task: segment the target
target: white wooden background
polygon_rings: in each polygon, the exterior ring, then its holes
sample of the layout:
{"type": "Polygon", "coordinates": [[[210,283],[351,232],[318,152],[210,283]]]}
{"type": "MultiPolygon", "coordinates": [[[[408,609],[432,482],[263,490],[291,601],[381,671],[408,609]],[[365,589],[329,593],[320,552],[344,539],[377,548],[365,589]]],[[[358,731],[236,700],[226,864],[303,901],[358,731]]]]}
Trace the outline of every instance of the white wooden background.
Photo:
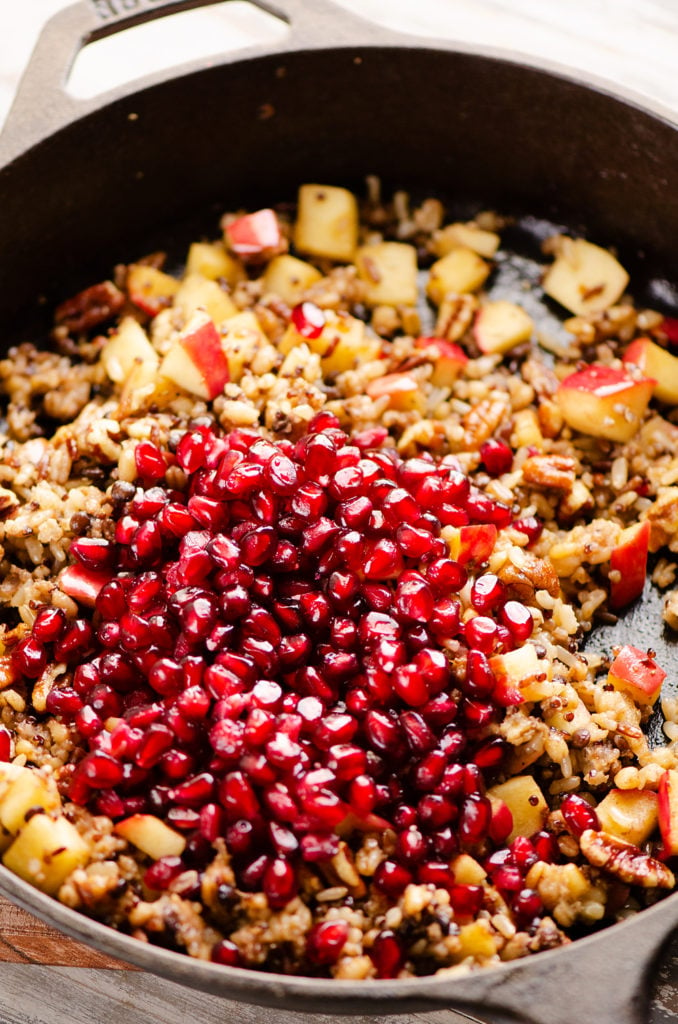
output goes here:
{"type": "MultiPolygon", "coordinates": [[[[341,0],[342,5],[395,29],[437,37],[444,36],[550,58],[570,67],[594,70],[597,75],[623,84],[678,110],[678,0],[409,0],[341,0]]],[[[262,1024],[271,1019],[271,1011],[238,1005],[194,992],[140,972],[0,963],[0,1023],[5,1024],[146,1024],[231,1024],[262,1024]]],[[[77,63],[70,83],[74,93],[91,96],[125,78],[127,68],[144,66],[148,71],[199,55],[209,40],[218,37],[235,47],[275,37],[277,25],[239,0],[164,20],[88,48],[77,63]]],[[[69,0],[0,0],[0,125],[9,108],[16,85],[43,22],[69,0]]],[[[667,1024],[678,1019],[678,945],[674,944],[673,957],[662,967],[652,1009],[651,1024],[667,1024]]],[[[466,1019],[450,1011],[434,1013],[352,1019],[355,1024],[459,1024],[466,1019]]],[[[301,1017],[291,1012],[275,1013],[276,1024],[332,1024],[334,1016],[301,1017]]]]}

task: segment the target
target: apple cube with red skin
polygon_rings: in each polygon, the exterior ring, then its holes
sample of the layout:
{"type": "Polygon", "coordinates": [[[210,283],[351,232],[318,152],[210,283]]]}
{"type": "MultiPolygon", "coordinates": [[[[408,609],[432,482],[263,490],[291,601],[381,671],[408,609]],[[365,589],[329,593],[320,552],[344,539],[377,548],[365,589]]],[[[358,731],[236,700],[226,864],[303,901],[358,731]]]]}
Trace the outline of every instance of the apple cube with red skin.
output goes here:
{"type": "Polygon", "coordinates": [[[445,532],[450,554],[450,558],[465,565],[470,562],[481,564],[489,558],[495,546],[498,534],[497,527],[493,524],[470,524],[456,528],[449,527],[445,532]]]}
{"type": "Polygon", "coordinates": [[[678,404],[678,358],[667,351],[647,337],[635,339],[628,347],[623,357],[623,362],[634,365],[639,367],[647,377],[656,379],[654,394],[660,401],[673,405],[678,404]]]}
{"type": "Polygon", "coordinates": [[[609,683],[617,690],[630,696],[637,704],[654,705],[659,696],[666,673],[647,652],[626,644],[611,663],[607,678],[609,683]]]}
{"type": "Polygon", "coordinates": [[[65,568],[61,573],[58,579],[60,590],[85,607],[94,607],[99,593],[105,584],[112,579],[111,573],[92,570],[78,564],[74,564],[65,568]]]}
{"type": "Polygon", "coordinates": [[[444,339],[433,337],[420,337],[415,340],[415,347],[424,351],[433,364],[433,370],[430,380],[434,387],[451,387],[461,374],[469,360],[467,356],[460,346],[444,339]]]}
{"type": "Polygon", "coordinates": [[[493,699],[503,706],[517,705],[526,701],[539,701],[548,695],[548,689],[544,690],[544,683],[548,684],[550,677],[550,665],[548,661],[538,657],[537,650],[533,644],[527,643],[503,654],[492,655],[489,664],[497,681],[493,695],[493,699]]]}
{"type": "Polygon", "coordinates": [[[205,311],[198,310],[193,315],[170,348],[162,361],[159,371],[160,375],[171,380],[180,387],[206,400],[211,400],[221,393],[230,379],[227,359],[223,349],[220,335],[214,323],[205,311]]]}
{"type": "Polygon", "coordinates": [[[542,829],[549,811],[548,805],[539,786],[531,775],[519,775],[488,789],[487,795],[490,800],[501,800],[508,806],[513,818],[513,828],[506,842],[510,843],[518,836],[530,837],[542,829]]]}
{"type": "Polygon", "coordinates": [[[621,575],[618,580],[615,575],[610,581],[610,606],[615,609],[623,608],[641,595],[645,584],[650,533],[650,524],[647,520],[622,530],[617,544],[610,557],[610,570],[621,575]]]}
{"type": "Polygon", "coordinates": [[[163,309],[171,305],[174,297],[179,288],[179,283],[176,279],[152,266],[143,264],[133,264],[128,268],[127,281],[127,291],[131,302],[150,316],[154,317],[163,309]]]}
{"type": "Polygon", "coordinates": [[[504,300],[497,300],[483,305],[477,314],[473,330],[475,340],[481,351],[487,354],[504,353],[520,344],[530,340],[534,330],[533,320],[521,306],[504,300]]]}
{"type": "Polygon", "coordinates": [[[228,249],[246,262],[263,262],[284,251],[285,243],[277,216],[272,209],[266,208],[243,216],[227,224],[225,230],[225,239],[228,249]]]}
{"type": "Polygon", "coordinates": [[[560,383],[556,396],[563,418],[570,427],[585,434],[618,442],[625,442],[631,439],[638,430],[653,392],[656,381],[650,378],[636,378],[625,369],[599,364],[593,364],[568,376],[560,383]]]}
{"type": "Polygon", "coordinates": [[[138,813],[116,823],[113,829],[114,833],[120,836],[155,860],[169,856],[181,856],[187,843],[183,836],[154,815],[138,813]]]}
{"type": "Polygon", "coordinates": [[[658,821],[665,853],[669,856],[678,856],[678,770],[669,769],[660,777],[658,791],[658,821]]]}

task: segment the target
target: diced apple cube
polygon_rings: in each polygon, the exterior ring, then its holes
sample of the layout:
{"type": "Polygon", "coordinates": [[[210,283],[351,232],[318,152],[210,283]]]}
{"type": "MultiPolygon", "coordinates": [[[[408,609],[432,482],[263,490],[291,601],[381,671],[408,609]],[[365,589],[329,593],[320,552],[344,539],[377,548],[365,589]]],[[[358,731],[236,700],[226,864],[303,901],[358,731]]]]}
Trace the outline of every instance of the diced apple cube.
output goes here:
{"type": "Polygon", "coordinates": [[[141,264],[133,264],[128,268],[127,283],[127,289],[130,300],[137,306],[150,316],[155,316],[163,309],[171,305],[173,298],[179,287],[179,282],[173,277],[149,265],[141,264]]]}
{"type": "Polygon", "coordinates": [[[539,658],[534,645],[527,643],[503,654],[494,655],[490,659],[490,666],[497,680],[494,697],[503,705],[516,704],[525,701],[540,701],[548,694],[548,688],[543,686],[550,681],[550,664],[547,660],[539,658]]]}
{"type": "Polygon", "coordinates": [[[470,248],[462,247],[451,251],[448,255],[437,261],[432,265],[427,286],[427,294],[436,305],[440,305],[448,294],[463,294],[475,291],[481,287],[489,274],[490,266],[470,248]]]}
{"type": "Polygon", "coordinates": [[[150,814],[138,813],[120,821],[115,824],[113,831],[146,854],[154,860],[169,856],[181,856],[186,846],[186,841],[183,836],[155,816],[150,814]]]}
{"type": "Polygon", "coordinates": [[[658,792],[658,817],[660,831],[665,852],[669,856],[678,856],[678,770],[670,769],[663,773],[660,778],[658,792]]]}
{"type": "Polygon", "coordinates": [[[181,310],[186,320],[199,310],[204,310],[217,326],[225,320],[237,314],[238,308],[230,297],[219,285],[216,281],[208,279],[198,274],[189,274],[183,279],[174,299],[174,306],[181,310]]]}
{"type": "Polygon", "coordinates": [[[432,337],[420,337],[415,340],[415,347],[425,352],[426,356],[433,363],[433,370],[430,380],[435,387],[451,387],[461,374],[468,362],[468,357],[460,346],[443,339],[432,337]]]}
{"type": "Polygon", "coordinates": [[[530,837],[542,829],[548,813],[548,806],[540,788],[532,776],[526,775],[520,775],[510,779],[506,782],[491,787],[487,792],[489,797],[503,800],[510,810],[513,817],[513,829],[508,838],[507,842],[511,842],[518,836],[530,837]]]}
{"type": "Polygon", "coordinates": [[[457,222],[446,226],[434,234],[433,241],[433,247],[437,256],[443,257],[455,249],[460,248],[467,248],[490,260],[495,254],[500,244],[500,236],[494,232],[482,229],[472,222],[465,223],[457,222]]]}
{"type": "Polygon", "coordinates": [[[649,520],[628,527],[621,531],[619,538],[610,558],[610,571],[615,574],[610,580],[610,604],[613,609],[618,609],[626,606],[642,594],[646,580],[649,543],[651,530],[649,520]]]}
{"type": "Polygon", "coordinates": [[[559,730],[571,736],[583,729],[588,729],[591,723],[591,715],[573,686],[566,684],[557,696],[558,703],[556,707],[547,706],[544,712],[544,719],[551,728],[559,730]]]}
{"type": "Polygon", "coordinates": [[[466,885],[482,885],[487,876],[487,872],[478,861],[467,853],[461,853],[454,857],[450,862],[450,867],[454,875],[455,883],[466,885]]]}
{"type": "Polygon", "coordinates": [[[99,593],[105,584],[113,578],[111,572],[92,570],[78,564],[74,564],[65,568],[60,574],[58,580],[61,591],[86,607],[94,607],[99,593]]]}
{"type": "MultiPolygon", "coordinates": [[[[326,312],[326,322],[318,342],[322,347],[322,369],[324,377],[332,377],[358,367],[379,358],[382,346],[379,338],[368,335],[363,321],[355,317],[347,316],[339,316],[330,311],[326,312]]],[[[309,347],[314,350],[314,343],[310,340],[309,347]]]]}
{"type": "Polygon", "coordinates": [[[206,400],[211,400],[221,393],[229,379],[229,369],[226,357],[222,348],[221,338],[214,323],[206,312],[200,310],[195,312],[164,357],[159,370],[160,375],[171,380],[180,387],[206,400]]]}
{"type": "Polygon", "coordinates": [[[356,254],[355,261],[359,278],[365,283],[365,302],[370,306],[385,305],[392,306],[405,305],[414,306],[417,300],[417,254],[414,246],[397,242],[382,242],[360,247],[356,254]]]}
{"type": "Polygon", "coordinates": [[[223,279],[230,285],[235,285],[246,277],[242,263],[227,252],[222,242],[206,243],[197,242],[190,246],[185,269],[186,275],[199,274],[203,277],[213,280],[223,279]]]}
{"type": "Polygon", "coordinates": [[[385,397],[388,398],[388,407],[400,411],[414,411],[423,412],[425,408],[425,403],[419,382],[414,378],[405,373],[394,373],[377,378],[369,382],[366,387],[366,391],[370,398],[377,400],[385,397]]]}
{"type": "Polygon", "coordinates": [[[626,271],[609,251],[582,239],[564,238],[561,251],[544,276],[543,285],[545,293],[576,315],[584,315],[607,309],[621,297],[630,279],[626,271]]]}
{"type": "Polygon", "coordinates": [[[624,645],[609,667],[607,680],[615,689],[630,696],[638,705],[654,705],[659,696],[666,673],[648,653],[630,645],[624,645]]]}
{"type": "Polygon", "coordinates": [[[638,366],[646,377],[655,379],[654,394],[659,400],[671,405],[678,404],[678,358],[646,337],[635,339],[628,347],[623,357],[623,362],[638,366]]]}
{"type": "Polygon", "coordinates": [[[263,278],[264,292],[275,294],[291,307],[296,306],[302,299],[305,292],[322,278],[320,271],[311,264],[288,254],[284,254],[274,258],[267,266],[263,278]]]}
{"type": "Polygon", "coordinates": [[[286,246],[277,216],[272,209],[265,208],[238,218],[225,224],[225,242],[229,250],[246,262],[253,263],[265,262],[285,250],[286,246]]]}
{"type": "Polygon", "coordinates": [[[0,823],[9,833],[17,833],[26,823],[26,814],[30,811],[40,808],[47,812],[56,810],[61,807],[61,800],[53,780],[49,780],[36,770],[24,766],[13,778],[5,772],[0,773],[0,778],[3,790],[0,800],[0,823]],[[6,779],[6,789],[3,783],[6,779]]]}
{"type": "Polygon", "coordinates": [[[298,210],[294,236],[296,246],[299,251],[314,256],[323,257],[343,262],[351,262],[354,257],[358,239],[358,205],[355,197],[350,191],[339,187],[308,184],[300,188],[298,198],[298,210]]]}
{"type": "Polygon", "coordinates": [[[464,925],[459,929],[458,939],[460,946],[459,957],[464,958],[468,957],[479,958],[491,958],[496,954],[498,946],[498,939],[487,921],[479,920],[464,925]]]}
{"type": "Polygon", "coordinates": [[[101,352],[101,361],[108,376],[114,383],[121,383],[127,380],[133,370],[143,367],[142,376],[150,381],[156,376],[159,363],[159,357],[142,326],[132,317],[125,317],[121,322],[116,332],[109,338],[101,352]]]}
{"type": "Polygon", "coordinates": [[[656,382],[646,378],[637,379],[623,369],[601,364],[593,364],[568,376],[560,383],[556,396],[563,418],[570,427],[590,436],[599,437],[619,442],[627,442],[637,432],[648,405],[656,382]]]}
{"type": "Polygon", "coordinates": [[[534,324],[531,317],[517,304],[503,300],[497,300],[483,305],[477,314],[474,326],[474,336],[479,348],[485,353],[503,353],[529,340],[533,334],[534,324]]]}
{"type": "Polygon", "coordinates": [[[493,524],[470,524],[462,527],[445,527],[444,536],[448,544],[450,558],[465,565],[471,562],[478,564],[485,562],[493,551],[498,535],[497,527],[493,524]]]}
{"type": "Polygon", "coordinates": [[[53,818],[41,812],[31,817],[5,852],[2,859],[5,866],[17,875],[50,895],[55,895],[68,876],[88,861],[90,854],[89,846],[72,823],[64,816],[53,818]]]}
{"type": "Polygon", "coordinates": [[[658,794],[649,790],[628,790],[612,789],[596,807],[596,812],[602,830],[637,846],[647,841],[657,826],[658,816],[658,794]]]}

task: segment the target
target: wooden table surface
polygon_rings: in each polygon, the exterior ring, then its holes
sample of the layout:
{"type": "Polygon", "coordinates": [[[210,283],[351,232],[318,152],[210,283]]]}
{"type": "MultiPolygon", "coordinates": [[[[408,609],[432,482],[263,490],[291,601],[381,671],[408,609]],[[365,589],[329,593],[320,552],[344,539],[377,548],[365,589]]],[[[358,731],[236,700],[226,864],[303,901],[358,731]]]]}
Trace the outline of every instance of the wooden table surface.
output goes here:
{"type": "MultiPolygon", "coordinates": [[[[416,0],[342,0],[343,5],[392,28],[433,36],[444,36],[550,58],[575,68],[594,69],[597,75],[623,84],[678,110],[678,76],[675,71],[678,48],[678,0],[416,0]]],[[[164,1024],[230,1022],[265,1024],[271,1012],[207,996],[121,965],[71,941],[0,898],[0,1024],[164,1024]]],[[[273,36],[277,28],[242,2],[203,10],[156,24],[85,50],[71,81],[75,92],[90,96],[124,78],[126,67],[138,67],[141,59],[150,69],[198,55],[216,23],[233,47],[273,36]]],[[[67,0],[0,0],[0,125],[41,26],[52,13],[66,5],[67,0]]],[[[678,938],[663,958],[654,992],[649,1024],[667,1024],[678,1019],[678,938]]],[[[467,1019],[449,1010],[434,1013],[352,1018],[353,1024],[460,1024],[467,1019]]],[[[337,1016],[302,1017],[292,1012],[275,1013],[276,1024],[330,1024],[337,1016]]],[[[130,9],[137,0],[125,0],[130,9]]]]}

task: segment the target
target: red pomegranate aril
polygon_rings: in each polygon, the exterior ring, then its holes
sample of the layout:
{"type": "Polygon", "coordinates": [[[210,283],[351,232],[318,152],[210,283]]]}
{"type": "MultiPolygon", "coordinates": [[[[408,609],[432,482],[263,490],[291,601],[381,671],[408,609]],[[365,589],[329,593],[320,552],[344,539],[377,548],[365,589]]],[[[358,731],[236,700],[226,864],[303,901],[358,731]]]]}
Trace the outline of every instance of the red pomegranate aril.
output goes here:
{"type": "Polygon", "coordinates": [[[428,626],[434,637],[440,642],[456,637],[460,630],[460,618],[461,612],[459,602],[455,599],[439,599],[436,604],[428,626]]]}
{"type": "Polygon", "coordinates": [[[166,890],[174,879],[186,869],[181,857],[175,856],[165,856],[156,861],[144,872],[143,879],[144,885],[153,890],[160,891],[166,890]]]}
{"type": "Polygon", "coordinates": [[[417,868],[417,879],[420,884],[430,884],[436,887],[450,891],[455,885],[453,872],[448,865],[435,861],[427,861],[429,862],[420,863],[417,868]]]}
{"type": "Polygon", "coordinates": [[[397,899],[408,885],[413,881],[413,874],[402,865],[388,858],[380,863],[374,875],[374,883],[375,887],[393,899],[397,899]]]}
{"type": "Polygon", "coordinates": [[[246,565],[254,567],[264,564],[274,551],[278,542],[277,532],[271,526],[260,526],[245,533],[240,540],[241,557],[246,565]]]}
{"type": "Polygon", "coordinates": [[[368,541],[365,546],[364,559],[362,569],[367,580],[382,580],[397,577],[401,572],[403,565],[403,556],[395,541],[385,538],[381,538],[375,541],[368,541]]]}
{"type": "Polygon", "coordinates": [[[339,851],[339,837],[331,833],[318,833],[310,832],[303,836],[300,843],[301,855],[304,861],[311,862],[320,862],[329,860],[339,851]]]}
{"type": "Polygon", "coordinates": [[[484,891],[483,886],[455,884],[449,890],[450,902],[455,914],[461,917],[472,918],[476,918],[482,907],[484,896],[484,891]]]}
{"type": "Polygon", "coordinates": [[[79,733],[86,739],[91,739],[103,730],[103,722],[97,713],[88,705],[83,705],[74,717],[74,724],[79,733]]]}
{"type": "Polygon", "coordinates": [[[506,863],[496,868],[492,873],[492,880],[494,885],[500,890],[504,892],[517,892],[523,887],[523,877],[521,872],[516,866],[506,863]]]}
{"type": "Polygon", "coordinates": [[[419,822],[427,828],[440,829],[455,820],[457,816],[457,808],[447,797],[437,794],[427,794],[418,801],[417,810],[419,822]]]}
{"type": "Polygon", "coordinates": [[[543,531],[543,523],[538,520],[535,516],[527,516],[516,520],[511,523],[513,529],[523,534],[527,537],[529,546],[535,543],[540,537],[543,531]]]}
{"type": "Polygon", "coordinates": [[[465,622],[464,631],[467,644],[472,652],[481,652],[485,654],[490,654],[495,650],[497,643],[497,625],[493,618],[483,615],[478,615],[465,622]]]}
{"type": "Polygon", "coordinates": [[[174,696],[182,690],[184,683],[184,675],[181,665],[172,658],[160,658],[153,665],[148,676],[148,681],[153,690],[163,696],[174,696]]]}
{"type": "Polygon", "coordinates": [[[580,837],[584,831],[591,829],[597,831],[601,829],[597,813],[591,804],[581,796],[572,792],[562,801],[560,809],[568,829],[576,838],[580,837]]]}
{"type": "Polygon", "coordinates": [[[177,502],[170,502],[164,506],[159,516],[158,522],[162,531],[172,537],[180,538],[197,527],[197,522],[185,506],[177,502]]]}
{"type": "Polygon", "coordinates": [[[162,536],[159,525],[154,519],[142,523],[134,533],[129,545],[130,551],[137,564],[151,566],[157,563],[161,555],[163,545],[162,536]]]}
{"type": "Polygon", "coordinates": [[[529,608],[517,601],[511,600],[506,602],[500,610],[499,614],[501,621],[506,628],[510,631],[511,635],[516,642],[524,642],[532,635],[534,624],[532,615],[529,608]]]}
{"type": "MultiPolygon", "coordinates": [[[[310,340],[319,339],[325,325],[325,314],[322,309],[310,301],[306,301],[295,306],[290,315],[290,322],[301,336],[310,340]]],[[[323,426],[317,426],[315,430],[322,430],[323,426]]]]}
{"type": "Polygon", "coordinates": [[[263,875],[262,884],[263,891],[267,898],[270,907],[274,909],[281,909],[296,895],[297,889],[296,873],[288,861],[280,857],[276,857],[268,864],[263,875]]]}
{"type": "Polygon", "coordinates": [[[239,875],[240,886],[246,891],[257,891],[261,886],[264,875],[272,859],[267,854],[262,854],[254,859],[245,867],[240,870],[239,875]]]}
{"type": "Polygon", "coordinates": [[[29,634],[22,639],[12,652],[12,662],[17,672],[30,679],[36,679],[41,676],[47,666],[48,660],[47,653],[43,645],[33,636],[29,634]]]}
{"type": "Polygon", "coordinates": [[[160,759],[159,765],[166,778],[175,781],[183,780],[195,770],[195,758],[190,754],[184,751],[174,749],[170,749],[160,759]]]}
{"type": "Polygon", "coordinates": [[[167,465],[164,454],[153,444],[147,441],[143,441],[137,444],[134,452],[136,469],[140,477],[147,480],[157,480],[163,478],[166,471],[167,465]]]}
{"type": "Polygon", "coordinates": [[[299,841],[293,831],[276,822],[270,822],[268,826],[268,831],[271,843],[277,854],[283,857],[288,857],[296,853],[299,848],[299,841]]]}
{"type": "Polygon", "coordinates": [[[170,748],[175,740],[172,730],[160,722],[154,722],[146,728],[134,760],[138,766],[144,769],[152,768],[170,748]]]}
{"type": "Polygon", "coordinates": [[[427,723],[436,729],[439,729],[450,724],[456,719],[458,710],[456,702],[447,694],[441,693],[431,699],[421,708],[421,712],[427,723]]]}
{"type": "Polygon", "coordinates": [[[422,716],[417,712],[409,710],[401,713],[400,718],[400,725],[409,747],[415,754],[425,754],[436,746],[436,737],[422,716]]]}
{"type": "Polygon", "coordinates": [[[345,920],[328,920],[318,923],[309,931],[306,941],[306,953],[310,962],[317,965],[330,965],[336,963],[339,958],[348,938],[349,932],[349,925],[345,920]]]}
{"type": "Polygon", "coordinates": [[[527,888],[523,888],[517,894],[512,903],[512,908],[515,914],[521,919],[526,921],[530,921],[542,914],[544,908],[541,900],[538,894],[535,890],[527,888]]]}
{"type": "Polygon", "coordinates": [[[428,702],[430,695],[426,680],[415,664],[397,666],[393,678],[393,688],[402,701],[411,707],[420,707],[428,702]]]}
{"type": "Polygon", "coordinates": [[[212,802],[208,802],[201,807],[199,813],[199,830],[201,835],[210,843],[214,842],[222,833],[224,822],[224,812],[220,806],[212,802]]]}
{"type": "Polygon", "coordinates": [[[62,609],[48,606],[42,606],[37,614],[32,629],[32,634],[36,641],[43,644],[50,643],[58,641],[62,634],[66,624],[66,618],[62,609]]]}
{"type": "Polygon", "coordinates": [[[489,837],[495,844],[503,844],[507,839],[513,829],[513,814],[507,805],[503,801],[495,800],[492,806],[492,815],[488,830],[489,837]]]}
{"type": "Polygon", "coordinates": [[[349,805],[358,818],[366,816],[373,811],[377,803],[377,794],[376,785],[373,779],[366,774],[362,774],[353,779],[349,785],[347,795],[349,805]]]}
{"type": "Polygon", "coordinates": [[[395,610],[398,617],[401,621],[411,621],[423,623],[428,622],[434,612],[434,599],[432,591],[425,580],[410,579],[406,580],[400,579],[396,590],[395,599],[395,610]]]}
{"type": "Polygon", "coordinates": [[[493,477],[497,477],[510,472],[513,464],[513,453],[510,447],[506,443],[490,438],[481,445],[480,450],[480,457],[489,475],[493,477]]]}
{"type": "Polygon", "coordinates": [[[398,723],[386,713],[376,709],[367,712],[364,722],[364,728],[367,740],[374,749],[380,752],[389,752],[394,753],[402,748],[402,736],[398,723]]]}
{"type": "Polygon", "coordinates": [[[367,767],[367,760],[365,752],[360,747],[349,744],[337,744],[330,747],[327,753],[327,764],[333,770],[340,781],[349,781],[363,774],[367,767]]]}
{"type": "Polygon", "coordinates": [[[446,827],[429,833],[429,840],[433,853],[443,860],[448,861],[459,849],[459,845],[457,837],[450,827],[446,827]]]}
{"type": "Polygon", "coordinates": [[[512,858],[518,868],[525,874],[533,864],[539,859],[532,842],[528,837],[518,836],[513,841],[510,846],[512,858]]]}
{"type": "Polygon", "coordinates": [[[78,772],[83,774],[89,785],[104,788],[112,788],[120,784],[124,778],[124,766],[115,758],[103,751],[93,751],[86,755],[78,766],[78,772]]]}
{"type": "Polygon", "coordinates": [[[468,576],[465,568],[455,561],[445,558],[437,558],[427,564],[426,571],[426,578],[437,597],[445,597],[452,593],[458,592],[465,586],[468,576]]]}
{"type": "Polygon", "coordinates": [[[560,858],[560,853],[556,837],[550,833],[544,831],[540,831],[533,836],[531,840],[537,859],[549,863],[556,863],[560,858]]]}
{"type": "Polygon", "coordinates": [[[473,756],[473,762],[484,771],[490,771],[497,768],[503,761],[506,750],[506,742],[499,737],[494,737],[484,742],[475,752],[473,756]]]}
{"type": "Polygon", "coordinates": [[[486,654],[479,650],[469,650],[467,657],[467,662],[464,688],[471,696],[481,698],[489,696],[493,691],[496,685],[496,681],[488,660],[486,654]]]}
{"type": "Polygon", "coordinates": [[[369,952],[370,957],[375,967],[378,979],[389,979],[396,978],[404,966],[405,954],[400,942],[395,933],[386,929],[378,934],[369,952]]]}
{"type": "Polygon", "coordinates": [[[399,858],[409,864],[415,864],[422,860],[427,853],[428,843],[419,829],[414,826],[398,833],[396,844],[396,851],[399,858]]]}
{"type": "Polygon", "coordinates": [[[317,747],[326,750],[334,744],[349,743],[354,737],[358,727],[358,723],[351,715],[339,713],[330,713],[320,720],[317,727],[314,731],[314,741],[317,747]]]}
{"type": "Polygon", "coordinates": [[[214,776],[207,772],[203,772],[180,783],[173,791],[173,798],[175,802],[193,807],[198,807],[210,801],[213,795],[215,786],[214,776]]]}
{"type": "Polygon", "coordinates": [[[448,759],[442,750],[435,749],[430,751],[426,756],[421,759],[414,770],[413,779],[414,786],[417,790],[426,792],[434,790],[441,779],[448,759]]]}
{"type": "Polygon", "coordinates": [[[497,576],[491,573],[486,573],[476,577],[471,586],[470,599],[473,606],[480,613],[488,612],[500,605],[504,599],[505,588],[497,576]]]}
{"type": "Polygon", "coordinates": [[[98,813],[114,819],[121,817],[125,814],[125,806],[124,802],[114,790],[106,790],[96,795],[95,804],[98,813]]]}
{"type": "Polygon", "coordinates": [[[60,688],[54,687],[47,695],[45,702],[46,711],[50,714],[61,715],[65,717],[70,718],[75,715],[83,709],[83,701],[81,696],[74,690],[70,688],[60,688]]]}
{"type": "Polygon", "coordinates": [[[474,844],[481,842],[487,836],[491,818],[491,803],[486,797],[473,795],[467,797],[461,804],[458,829],[460,837],[463,842],[474,844]]]}

